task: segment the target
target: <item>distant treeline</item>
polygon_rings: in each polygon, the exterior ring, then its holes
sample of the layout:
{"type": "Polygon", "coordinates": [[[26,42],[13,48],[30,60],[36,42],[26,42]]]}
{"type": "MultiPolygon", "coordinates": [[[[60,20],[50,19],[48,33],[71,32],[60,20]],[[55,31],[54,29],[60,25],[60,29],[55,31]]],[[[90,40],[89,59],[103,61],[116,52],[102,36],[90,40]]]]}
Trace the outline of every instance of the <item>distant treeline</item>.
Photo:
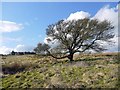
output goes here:
{"type": "Polygon", "coordinates": [[[20,55],[33,54],[37,54],[34,52],[16,52],[12,51],[11,54],[12,55],[20,55]]]}

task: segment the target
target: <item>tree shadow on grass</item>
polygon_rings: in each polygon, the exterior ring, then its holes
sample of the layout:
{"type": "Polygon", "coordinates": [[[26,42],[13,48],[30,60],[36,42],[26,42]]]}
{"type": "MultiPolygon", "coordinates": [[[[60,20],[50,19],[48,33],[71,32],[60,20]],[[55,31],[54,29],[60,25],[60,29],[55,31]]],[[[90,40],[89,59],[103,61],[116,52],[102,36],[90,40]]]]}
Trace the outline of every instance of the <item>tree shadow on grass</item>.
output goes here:
{"type": "Polygon", "coordinates": [[[57,61],[56,64],[61,64],[63,66],[73,66],[84,67],[89,66],[94,64],[88,64],[90,63],[86,61],[88,61],[93,62],[91,61],[104,60],[103,58],[82,58],[84,59],[79,59],[71,61],[68,59],[60,61],[57,61]]]}
{"type": "Polygon", "coordinates": [[[56,61],[55,65],[57,62],[57,64],[61,63],[62,64],[73,63],[82,62],[91,61],[104,60],[103,58],[82,58],[84,59],[79,59],[71,61],[68,59],[60,61],[56,61]]]}
{"type": "Polygon", "coordinates": [[[105,60],[102,58],[85,58],[81,59],[75,60],[75,62],[80,61],[92,61],[101,60],[105,60]]]}

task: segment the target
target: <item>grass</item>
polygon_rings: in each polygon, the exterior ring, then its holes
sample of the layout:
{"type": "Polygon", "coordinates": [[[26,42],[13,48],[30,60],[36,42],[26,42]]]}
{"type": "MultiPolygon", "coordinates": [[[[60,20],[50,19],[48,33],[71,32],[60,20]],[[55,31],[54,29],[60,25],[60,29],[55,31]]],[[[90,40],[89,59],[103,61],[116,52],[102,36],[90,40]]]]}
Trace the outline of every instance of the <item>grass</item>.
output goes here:
{"type": "Polygon", "coordinates": [[[65,57],[65,59],[58,60],[48,56],[29,55],[13,56],[7,56],[4,60],[2,64],[3,73],[2,74],[2,86],[4,89],[9,88],[118,88],[120,87],[120,83],[118,81],[119,78],[117,77],[120,77],[118,73],[118,66],[120,65],[117,56],[119,54],[115,53],[105,53],[103,54],[93,54],[89,55],[87,54],[75,55],[74,60],[72,63],[68,61],[65,57]]]}

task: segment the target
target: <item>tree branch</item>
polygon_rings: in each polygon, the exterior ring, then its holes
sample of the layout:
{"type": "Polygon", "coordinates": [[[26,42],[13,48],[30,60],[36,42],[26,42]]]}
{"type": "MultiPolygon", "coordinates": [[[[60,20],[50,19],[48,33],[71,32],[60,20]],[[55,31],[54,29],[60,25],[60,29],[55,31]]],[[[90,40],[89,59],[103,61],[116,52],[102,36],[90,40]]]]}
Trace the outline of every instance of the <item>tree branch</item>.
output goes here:
{"type": "MultiPolygon", "coordinates": [[[[94,46],[95,41],[99,40],[98,37],[98,36],[102,34],[102,32],[100,32],[93,41],[90,45],[86,45],[86,48],[80,52],[83,52],[90,48],[93,44],[94,46]]],[[[84,44],[83,46],[85,46],[84,44]]]]}
{"type": "Polygon", "coordinates": [[[57,57],[51,54],[50,51],[47,50],[48,54],[54,58],[58,59],[62,59],[68,57],[68,55],[60,57],[57,57]]]}

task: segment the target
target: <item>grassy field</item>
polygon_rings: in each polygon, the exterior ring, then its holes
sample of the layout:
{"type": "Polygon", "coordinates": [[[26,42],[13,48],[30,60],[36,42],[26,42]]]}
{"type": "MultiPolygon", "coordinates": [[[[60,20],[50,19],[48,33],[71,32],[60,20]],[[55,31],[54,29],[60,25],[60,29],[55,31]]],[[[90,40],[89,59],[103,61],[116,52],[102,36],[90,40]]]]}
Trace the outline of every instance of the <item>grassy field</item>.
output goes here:
{"type": "Polygon", "coordinates": [[[120,86],[120,82],[118,82],[118,76],[119,78],[118,69],[119,64],[120,66],[118,59],[118,54],[116,53],[106,53],[102,54],[88,54],[76,55],[74,56],[74,60],[71,64],[67,58],[65,59],[58,60],[48,56],[28,55],[11,56],[7,56],[6,59],[2,60],[1,58],[2,68],[3,72],[0,73],[2,80],[2,87],[5,88],[119,88],[120,86]]]}

